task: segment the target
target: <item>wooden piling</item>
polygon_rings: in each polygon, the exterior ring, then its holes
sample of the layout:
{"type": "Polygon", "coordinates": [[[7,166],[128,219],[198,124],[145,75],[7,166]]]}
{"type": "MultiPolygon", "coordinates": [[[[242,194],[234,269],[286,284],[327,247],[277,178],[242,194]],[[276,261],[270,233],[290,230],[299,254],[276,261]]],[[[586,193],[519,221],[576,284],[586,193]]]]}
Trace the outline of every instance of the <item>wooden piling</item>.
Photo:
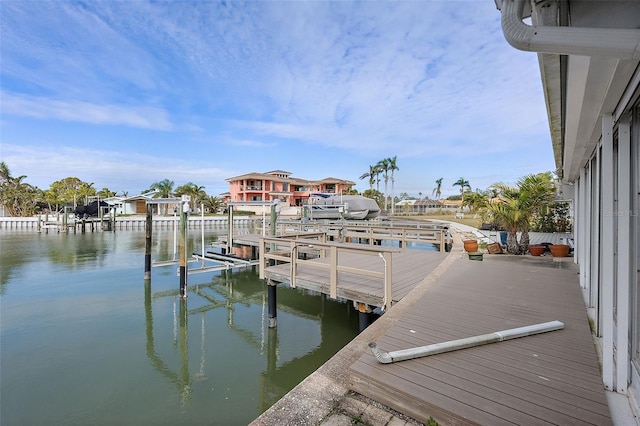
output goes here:
{"type": "Polygon", "coordinates": [[[228,231],[227,240],[227,246],[226,253],[232,253],[233,243],[233,232],[234,228],[233,223],[233,214],[234,208],[232,204],[231,203],[228,207],[228,226],[227,233],[228,231]]]}
{"type": "Polygon", "coordinates": [[[180,295],[183,299],[187,297],[187,273],[186,269],[187,261],[186,236],[187,230],[187,213],[182,205],[181,207],[180,219],[179,246],[179,281],[180,295]]]}
{"type": "Polygon", "coordinates": [[[152,233],[152,226],[153,204],[147,204],[146,221],[145,246],[145,265],[144,280],[151,279],[151,255],[152,233]]]}

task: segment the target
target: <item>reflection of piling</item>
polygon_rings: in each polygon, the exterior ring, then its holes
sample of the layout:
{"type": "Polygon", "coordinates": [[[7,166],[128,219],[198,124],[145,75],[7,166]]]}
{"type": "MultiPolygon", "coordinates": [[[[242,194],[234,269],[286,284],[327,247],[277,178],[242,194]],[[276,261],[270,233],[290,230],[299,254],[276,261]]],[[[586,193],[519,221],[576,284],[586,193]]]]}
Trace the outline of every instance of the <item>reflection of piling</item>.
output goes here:
{"type": "Polygon", "coordinates": [[[184,208],[181,208],[180,219],[180,228],[179,251],[179,277],[180,295],[183,299],[187,297],[187,274],[186,267],[187,261],[186,257],[187,257],[186,243],[187,221],[187,213],[184,208]]]}
{"type": "Polygon", "coordinates": [[[147,204],[146,221],[145,246],[145,263],[144,280],[151,279],[151,255],[152,233],[152,214],[153,204],[147,204]]]}
{"type": "Polygon", "coordinates": [[[180,317],[179,321],[180,329],[180,355],[181,361],[180,378],[179,380],[182,385],[182,402],[183,407],[186,403],[190,392],[190,380],[188,358],[188,323],[187,300],[183,298],[180,301],[180,317]]]}
{"type": "Polygon", "coordinates": [[[268,332],[267,360],[267,372],[272,374],[276,372],[277,367],[278,351],[278,337],[277,330],[271,328],[268,332]]]}
{"type": "Polygon", "coordinates": [[[276,283],[270,280],[269,279],[267,287],[268,293],[267,292],[268,302],[268,328],[275,328],[277,325],[277,302],[276,283]]]}

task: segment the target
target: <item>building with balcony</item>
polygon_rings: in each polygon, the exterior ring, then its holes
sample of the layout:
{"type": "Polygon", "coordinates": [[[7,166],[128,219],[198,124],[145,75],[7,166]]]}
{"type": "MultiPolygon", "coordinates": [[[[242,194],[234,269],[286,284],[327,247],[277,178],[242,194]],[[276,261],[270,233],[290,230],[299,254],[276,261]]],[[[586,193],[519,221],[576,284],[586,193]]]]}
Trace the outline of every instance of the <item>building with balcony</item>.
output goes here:
{"type": "Polygon", "coordinates": [[[306,205],[312,193],[339,194],[348,191],[356,184],[352,181],[329,177],[319,180],[309,180],[301,178],[292,177],[290,172],[279,170],[275,170],[263,173],[253,172],[225,179],[229,184],[229,192],[224,194],[225,202],[239,204],[246,202],[248,206],[257,202],[264,202],[269,203],[279,199],[282,207],[301,207],[306,205]]]}

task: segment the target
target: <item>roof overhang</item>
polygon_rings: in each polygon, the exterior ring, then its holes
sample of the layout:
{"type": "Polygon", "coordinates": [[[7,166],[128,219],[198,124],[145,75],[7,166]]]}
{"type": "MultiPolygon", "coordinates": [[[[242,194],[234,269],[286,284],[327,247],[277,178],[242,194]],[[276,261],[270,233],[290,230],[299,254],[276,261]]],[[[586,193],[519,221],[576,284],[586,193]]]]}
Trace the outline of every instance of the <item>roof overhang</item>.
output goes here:
{"type": "Polygon", "coordinates": [[[557,174],[564,182],[572,182],[577,179],[582,168],[592,155],[601,137],[601,116],[613,112],[640,62],[640,31],[637,20],[640,15],[640,2],[608,1],[556,1],[497,0],[496,3],[502,12],[503,31],[508,42],[518,49],[537,52],[539,61],[557,174]],[[530,14],[532,26],[522,22],[530,14]]]}

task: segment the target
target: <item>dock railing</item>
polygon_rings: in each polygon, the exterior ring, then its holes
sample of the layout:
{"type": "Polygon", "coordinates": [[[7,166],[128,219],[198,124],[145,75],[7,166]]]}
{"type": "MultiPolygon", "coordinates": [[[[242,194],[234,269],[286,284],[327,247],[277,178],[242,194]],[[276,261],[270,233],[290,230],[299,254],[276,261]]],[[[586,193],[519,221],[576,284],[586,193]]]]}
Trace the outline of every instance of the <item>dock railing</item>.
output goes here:
{"type": "Polygon", "coordinates": [[[299,236],[277,237],[260,237],[260,255],[259,270],[260,278],[264,280],[267,262],[271,261],[290,264],[290,287],[295,288],[298,275],[298,266],[302,264],[308,267],[327,270],[329,274],[329,296],[334,299],[338,297],[338,273],[342,272],[381,280],[383,287],[383,297],[382,306],[385,310],[391,306],[392,300],[392,253],[401,252],[398,248],[341,243],[323,241],[322,233],[317,233],[315,238],[308,238],[310,234],[304,235],[305,239],[299,236]],[[382,260],[385,269],[381,272],[339,264],[340,254],[353,253],[378,257],[382,260]],[[299,258],[299,252],[304,249],[308,252],[314,251],[320,257],[329,257],[329,263],[321,263],[299,258]]]}
{"type": "Polygon", "coordinates": [[[445,233],[441,225],[421,224],[417,225],[404,223],[399,225],[391,224],[374,224],[365,222],[360,225],[352,222],[343,224],[336,222],[329,223],[313,222],[278,222],[278,235],[284,235],[290,233],[304,234],[310,232],[324,232],[335,240],[349,242],[356,238],[360,241],[367,240],[368,245],[373,246],[384,240],[398,241],[402,248],[406,248],[409,242],[436,244],[441,252],[445,252],[445,233]]]}

